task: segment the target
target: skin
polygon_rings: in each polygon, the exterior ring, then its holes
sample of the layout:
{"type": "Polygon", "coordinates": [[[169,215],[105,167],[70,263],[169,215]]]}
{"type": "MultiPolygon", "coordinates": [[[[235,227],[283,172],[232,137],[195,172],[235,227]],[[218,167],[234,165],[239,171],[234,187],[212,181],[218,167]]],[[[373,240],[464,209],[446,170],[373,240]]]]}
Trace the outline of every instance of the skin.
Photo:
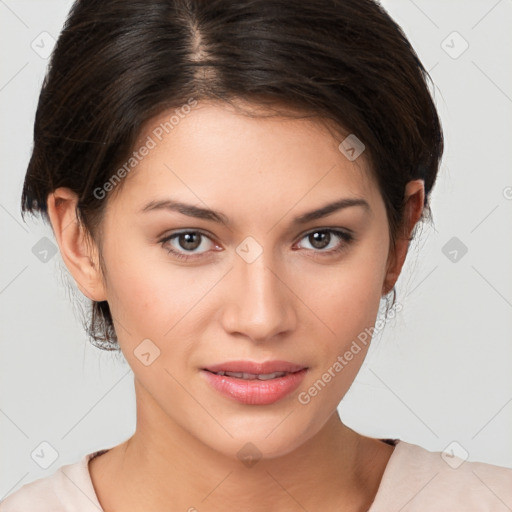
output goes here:
{"type": "MultiPolygon", "coordinates": [[[[422,179],[409,182],[406,189],[406,224],[395,254],[391,254],[386,210],[378,189],[365,168],[364,153],[352,163],[337,149],[341,140],[315,119],[250,118],[225,105],[202,101],[139,163],[108,202],[102,226],[102,254],[107,275],[102,275],[98,258],[99,250],[75,217],[76,195],[66,188],[56,189],[48,198],[49,217],[64,261],[84,295],[95,301],[108,300],[123,354],[134,373],[138,425],[132,437],[90,462],[92,482],[104,511],[219,511],[229,507],[248,511],[367,510],[374,498],[393,447],[353,431],[340,421],[336,408],[357,375],[367,351],[368,344],[305,406],[298,401],[299,392],[307,391],[366,328],[374,327],[381,297],[391,290],[399,275],[406,256],[411,231],[423,212],[424,186],[422,179]],[[227,398],[211,388],[200,373],[201,366],[239,359],[257,361],[279,359],[302,364],[310,369],[297,391],[273,404],[262,406],[243,405],[227,398]],[[230,219],[230,226],[165,210],[138,212],[148,201],[170,198],[221,212],[230,219]],[[371,208],[350,207],[297,227],[291,223],[294,217],[346,196],[364,198],[371,208]],[[328,228],[353,230],[354,240],[347,243],[333,233],[325,250],[307,234],[328,228]],[[191,249],[177,238],[163,246],[159,240],[179,230],[200,230],[208,234],[191,249]],[[250,264],[235,251],[248,235],[254,238],[264,252],[250,264]],[[160,355],[146,367],[133,352],[147,338],[160,350],[160,355]],[[249,468],[236,455],[248,441],[255,445],[263,457],[249,468]],[[185,262],[168,253],[169,247],[196,258],[185,262]],[[327,255],[324,251],[344,245],[342,252],[327,255]]],[[[149,121],[141,133],[137,149],[170,113],[165,113],[149,121]]]]}

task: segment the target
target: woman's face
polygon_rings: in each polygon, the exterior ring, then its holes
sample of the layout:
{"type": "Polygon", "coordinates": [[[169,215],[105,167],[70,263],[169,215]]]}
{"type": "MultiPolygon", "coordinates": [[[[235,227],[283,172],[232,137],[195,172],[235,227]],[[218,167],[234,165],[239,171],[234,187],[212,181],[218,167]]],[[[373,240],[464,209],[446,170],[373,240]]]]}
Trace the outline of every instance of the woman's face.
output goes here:
{"type": "Polygon", "coordinates": [[[288,453],[309,439],[323,427],[352,383],[367,352],[369,338],[365,330],[374,326],[385,281],[389,248],[388,225],[383,200],[364,168],[364,153],[352,162],[338,148],[340,141],[316,121],[275,118],[251,118],[214,103],[200,103],[176,123],[164,125],[173,113],[156,117],[145,128],[136,147],[137,155],[118,195],[110,197],[103,226],[103,257],[107,274],[105,289],[123,354],[134,372],[138,399],[138,423],[159,438],[180,429],[218,451],[233,456],[249,441],[266,457],[288,453]],[[340,200],[359,200],[358,204],[337,209],[326,208],[324,214],[310,214],[340,200]],[[249,365],[277,361],[271,366],[257,368],[249,365]],[[214,375],[223,369],[239,376],[214,375]],[[187,206],[171,207],[171,201],[187,206]]]}

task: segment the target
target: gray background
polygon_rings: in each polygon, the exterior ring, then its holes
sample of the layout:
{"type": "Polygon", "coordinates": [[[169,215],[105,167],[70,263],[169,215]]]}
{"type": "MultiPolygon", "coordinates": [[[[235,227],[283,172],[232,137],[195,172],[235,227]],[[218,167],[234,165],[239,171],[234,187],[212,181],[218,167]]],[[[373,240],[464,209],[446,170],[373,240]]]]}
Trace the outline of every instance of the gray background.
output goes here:
{"type": "MultiPolygon", "coordinates": [[[[440,175],[431,198],[435,226],[425,225],[420,239],[412,246],[396,290],[403,310],[379,332],[360,373],[340,407],[341,418],[352,428],[368,436],[400,438],[433,451],[453,450],[471,459],[512,467],[512,339],[512,114],[512,1],[387,0],[382,3],[405,32],[436,84],[435,97],[445,130],[446,148],[440,175]]],[[[1,339],[0,374],[0,499],[26,483],[46,475],[96,449],[114,446],[129,437],[135,429],[133,374],[121,356],[104,353],[89,345],[77,309],[85,306],[58,254],[40,252],[43,236],[54,241],[50,227],[37,220],[23,224],[19,212],[20,193],[32,142],[32,128],[39,90],[47,63],[45,52],[51,48],[51,36],[57,39],[71,1],[0,0],[0,52],[1,164],[0,211],[1,235],[0,290],[1,339]]]]}

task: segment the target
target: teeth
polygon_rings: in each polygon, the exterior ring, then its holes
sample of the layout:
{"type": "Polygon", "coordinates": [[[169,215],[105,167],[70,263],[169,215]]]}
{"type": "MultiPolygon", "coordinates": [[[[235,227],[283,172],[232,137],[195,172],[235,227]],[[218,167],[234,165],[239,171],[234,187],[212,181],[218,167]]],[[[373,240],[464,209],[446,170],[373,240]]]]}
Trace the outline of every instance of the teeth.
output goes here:
{"type": "Polygon", "coordinates": [[[267,374],[254,374],[242,372],[232,372],[220,371],[218,372],[214,372],[218,375],[244,379],[249,380],[257,379],[260,380],[268,380],[285,376],[288,372],[275,372],[267,374]]]}
{"type": "Polygon", "coordinates": [[[267,380],[277,378],[286,375],[286,372],[274,372],[274,373],[258,375],[258,379],[263,380],[267,380]]]}
{"type": "MultiPolygon", "coordinates": [[[[251,374],[247,374],[236,372],[225,372],[225,375],[231,377],[240,378],[244,378],[244,376],[245,375],[247,376],[251,374]]],[[[247,377],[245,377],[245,378],[249,378],[247,377]]]]}

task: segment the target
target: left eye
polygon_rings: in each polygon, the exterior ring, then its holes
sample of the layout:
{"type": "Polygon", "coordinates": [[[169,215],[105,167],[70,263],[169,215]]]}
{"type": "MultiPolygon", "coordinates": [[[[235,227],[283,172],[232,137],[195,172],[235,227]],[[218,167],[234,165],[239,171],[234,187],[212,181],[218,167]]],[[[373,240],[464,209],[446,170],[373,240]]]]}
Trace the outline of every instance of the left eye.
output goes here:
{"type": "Polygon", "coordinates": [[[343,231],[331,229],[317,229],[306,234],[301,240],[307,239],[311,245],[315,252],[320,252],[331,253],[343,250],[349,242],[353,239],[352,235],[343,231]],[[340,239],[345,243],[336,242],[336,238],[340,239]]]}

